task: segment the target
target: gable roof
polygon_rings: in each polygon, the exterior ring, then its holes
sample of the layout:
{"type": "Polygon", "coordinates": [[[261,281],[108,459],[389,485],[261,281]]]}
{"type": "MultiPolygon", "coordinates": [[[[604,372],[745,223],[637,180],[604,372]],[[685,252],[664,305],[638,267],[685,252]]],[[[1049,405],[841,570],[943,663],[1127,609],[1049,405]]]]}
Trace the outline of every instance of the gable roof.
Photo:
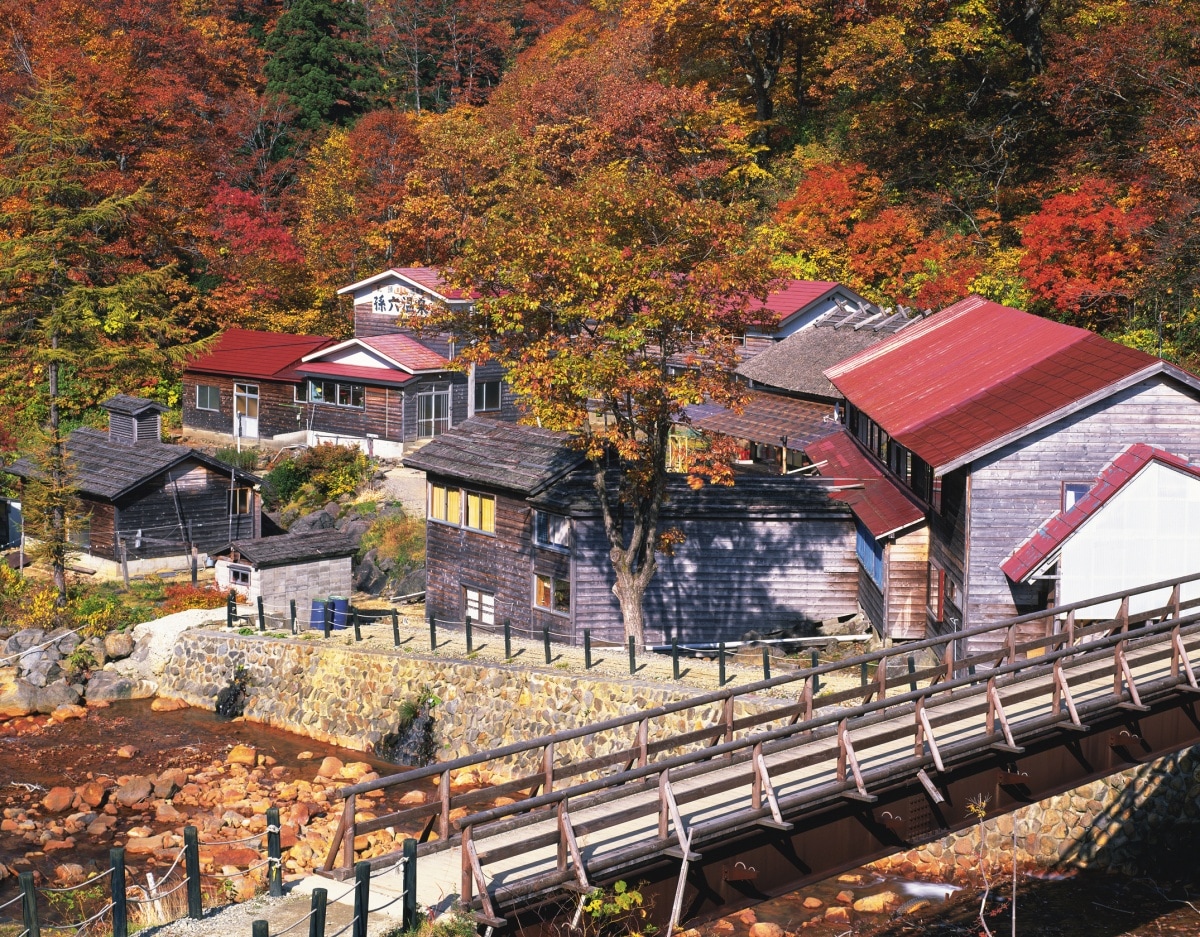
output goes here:
{"type": "Polygon", "coordinates": [[[863,452],[851,435],[842,427],[837,432],[807,446],[804,453],[815,463],[820,476],[842,483],[861,483],[861,487],[849,487],[833,492],[830,496],[848,504],[856,517],[878,541],[925,520],[925,512],[916,499],[893,480],[863,452]]]}
{"type": "Polygon", "coordinates": [[[234,541],[219,550],[213,551],[213,555],[225,555],[236,551],[245,560],[261,569],[320,559],[326,559],[353,556],[357,551],[357,546],[353,538],[346,534],[335,530],[317,530],[234,541]]]}
{"type": "Polygon", "coordinates": [[[893,438],[943,474],[1022,435],[1155,374],[1166,374],[1200,391],[1200,380],[1183,370],[1137,350],[1107,340],[1091,332],[1052,321],[973,296],[824,371],[835,387],[893,438]]]}
{"type": "Polygon", "coordinates": [[[342,295],[355,293],[365,287],[372,286],[393,277],[402,279],[410,285],[430,294],[436,298],[448,302],[469,302],[479,298],[478,294],[449,286],[443,276],[439,267],[431,266],[399,267],[390,269],[339,289],[336,294],[342,295]]]}
{"type": "Polygon", "coordinates": [[[446,433],[437,436],[403,461],[406,466],[472,483],[487,485],[528,495],[536,493],[584,461],[583,453],[569,446],[570,434],[480,418],[468,420],[446,433]]]}
{"type": "Polygon", "coordinates": [[[803,329],[772,345],[738,367],[735,373],[759,384],[809,396],[836,399],[842,396],[825,375],[825,370],[863,350],[875,345],[918,320],[907,316],[902,312],[889,315],[875,307],[854,309],[840,303],[836,308],[822,315],[814,321],[811,328],[803,329]]]}
{"type": "Polygon", "coordinates": [[[189,361],[185,366],[185,371],[282,381],[295,381],[300,378],[293,368],[303,357],[331,343],[333,339],[319,335],[298,335],[230,328],[220,334],[208,350],[189,361]]]}
{"type": "Polygon", "coordinates": [[[350,379],[370,384],[402,385],[418,374],[445,370],[449,364],[446,358],[411,338],[400,333],[371,337],[353,338],[308,354],[296,365],[296,371],[301,375],[350,379]],[[355,348],[366,350],[372,359],[383,359],[381,364],[352,364],[339,361],[321,360],[355,348]]]}
{"type": "Polygon", "coordinates": [[[1193,465],[1186,459],[1145,443],[1138,443],[1130,446],[1118,455],[1102,470],[1090,490],[1065,512],[1057,512],[1044,523],[1001,564],[1002,571],[1014,582],[1023,581],[1049,564],[1072,536],[1129,482],[1154,461],[1200,479],[1200,467],[1193,465]]]}
{"type": "Polygon", "coordinates": [[[113,413],[135,417],[149,410],[154,410],[160,413],[167,412],[169,408],[157,402],[143,398],[123,394],[117,394],[100,404],[103,409],[113,413]]]}
{"type": "MultiPolygon", "coordinates": [[[[247,484],[257,484],[260,480],[253,475],[185,446],[156,442],[127,443],[111,440],[107,433],[86,427],[74,430],[68,438],[67,447],[76,489],[82,494],[110,501],[118,499],[152,478],[190,459],[194,459],[224,474],[235,473],[235,477],[247,484]]],[[[4,470],[21,478],[35,477],[39,470],[32,460],[22,457],[4,470]]]]}
{"type": "Polygon", "coordinates": [[[685,408],[693,428],[765,445],[781,446],[785,437],[789,448],[801,450],[808,442],[837,431],[839,425],[832,420],[832,409],[828,405],[765,393],[750,391],[740,414],[724,406],[713,404],[692,405],[685,408]]]}

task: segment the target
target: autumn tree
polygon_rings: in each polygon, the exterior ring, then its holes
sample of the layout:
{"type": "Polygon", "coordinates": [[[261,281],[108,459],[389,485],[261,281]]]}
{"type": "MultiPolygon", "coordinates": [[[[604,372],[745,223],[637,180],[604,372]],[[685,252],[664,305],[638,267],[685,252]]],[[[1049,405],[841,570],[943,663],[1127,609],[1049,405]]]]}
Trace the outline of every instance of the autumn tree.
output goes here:
{"type": "Polygon", "coordinates": [[[97,184],[106,167],[91,154],[84,116],[67,86],[48,80],[39,82],[31,96],[21,99],[10,132],[11,150],[6,156],[0,184],[0,323],[6,345],[28,348],[33,380],[45,380],[40,392],[46,402],[47,423],[32,447],[38,466],[26,503],[28,528],[41,543],[41,553],[51,566],[60,606],[66,603],[66,568],[69,551],[68,528],[75,508],[63,417],[79,419],[78,401],[63,393],[62,381],[83,374],[97,384],[99,374],[120,365],[120,378],[133,385],[146,367],[163,361],[164,349],[185,337],[173,325],[168,309],[174,273],[170,268],[139,269],[122,256],[120,238],[145,193],[107,195],[97,184]]]}

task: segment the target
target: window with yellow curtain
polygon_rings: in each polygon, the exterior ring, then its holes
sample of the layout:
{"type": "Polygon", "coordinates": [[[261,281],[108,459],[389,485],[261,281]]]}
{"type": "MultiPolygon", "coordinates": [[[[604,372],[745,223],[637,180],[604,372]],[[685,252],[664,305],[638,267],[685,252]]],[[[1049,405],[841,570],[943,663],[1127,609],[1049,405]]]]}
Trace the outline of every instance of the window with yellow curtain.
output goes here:
{"type": "Polygon", "coordinates": [[[466,526],[472,529],[490,533],[495,533],[495,500],[494,496],[471,492],[466,492],[467,501],[466,526]]]}
{"type": "Polygon", "coordinates": [[[461,490],[432,483],[429,487],[429,503],[428,518],[455,525],[461,524],[461,490]]]}

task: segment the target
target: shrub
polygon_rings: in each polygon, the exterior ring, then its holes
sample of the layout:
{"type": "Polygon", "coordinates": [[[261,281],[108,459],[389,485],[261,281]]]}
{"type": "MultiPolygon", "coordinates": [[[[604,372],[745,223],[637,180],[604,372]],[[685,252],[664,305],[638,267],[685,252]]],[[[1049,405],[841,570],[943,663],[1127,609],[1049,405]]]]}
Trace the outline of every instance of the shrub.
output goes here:
{"type": "Polygon", "coordinates": [[[306,479],[304,471],[295,460],[287,458],[263,477],[262,492],[264,502],[268,509],[275,510],[291,501],[306,479]]]}
{"type": "Polygon", "coordinates": [[[376,518],[363,536],[360,547],[360,553],[364,554],[371,549],[376,549],[379,558],[394,561],[397,570],[406,572],[424,563],[426,547],[426,525],[423,519],[419,520],[400,512],[383,514],[376,518]]]}
{"type": "Polygon", "coordinates": [[[139,610],[123,604],[114,597],[92,593],[80,596],[74,602],[71,610],[74,623],[73,627],[83,627],[82,634],[86,637],[101,637],[110,632],[133,623],[139,610]]]}
{"type": "Polygon", "coordinates": [[[189,583],[176,583],[165,586],[165,600],[160,610],[164,615],[191,609],[209,609],[224,606],[228,600],[228,594],[207,586],[193,585],[189,583]]]}
{"type": "Polygon", "coordinates": [[[372,465],[367,456],[356,447],[336,445],[325,443],[308,449],[296,458],[283,461],[265,476],[263,486],[264,499],[269,509],[278,510],[289,505],[301,511],[319,507],[328,501],[353,493],[370,477],[372,465]]]}
{"type": "Polygon", "coordinates": [[[236,467],[244,471],[253,472],[257,469],[259,452],[255,448],[245,448],[240,451],[235,447],[225,447],[217,450],[215,454],[216,459],[225,463],[236,467]]]}

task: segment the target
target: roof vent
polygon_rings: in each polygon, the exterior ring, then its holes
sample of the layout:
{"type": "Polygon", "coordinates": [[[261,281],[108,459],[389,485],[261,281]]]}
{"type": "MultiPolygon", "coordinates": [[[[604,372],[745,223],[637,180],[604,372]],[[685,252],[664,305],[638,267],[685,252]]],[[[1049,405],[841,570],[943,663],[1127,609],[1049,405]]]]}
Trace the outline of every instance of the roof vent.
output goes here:
{"type": "Polygon", "coordinates": [[[123,394],[118,394],[100,405],[109,412],[109,434],[110,440],[132,445],[148,443],[157,443],[161,441],[161,413],[167,409],[156,402],[123,394]]]}

